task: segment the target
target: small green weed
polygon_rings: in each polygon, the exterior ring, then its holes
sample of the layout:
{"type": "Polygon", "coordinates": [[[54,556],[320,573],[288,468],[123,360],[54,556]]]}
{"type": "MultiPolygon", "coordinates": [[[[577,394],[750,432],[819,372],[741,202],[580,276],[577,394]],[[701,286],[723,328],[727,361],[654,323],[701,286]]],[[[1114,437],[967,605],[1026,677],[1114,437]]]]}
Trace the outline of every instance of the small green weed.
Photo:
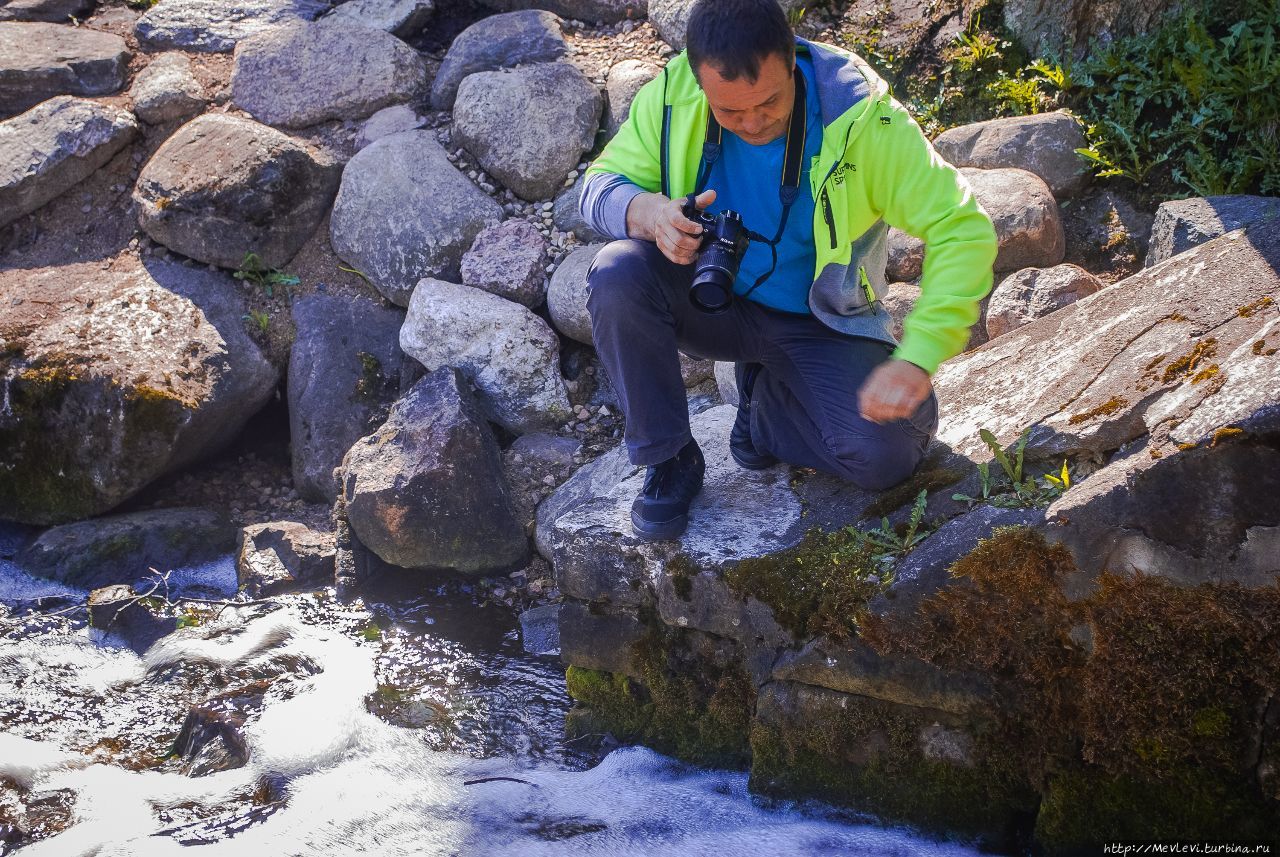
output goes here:
{"type": "Polygon", "coordinates": [[[980,436],[991,450],[995,460],[1000,466],[1002,473],[992,476],[989,461],[977,464],[980,477],[981,497],[972,497],[958,493],[953,495],[953,500],[975,504],[984,502],[1003,508],[1046,506],[1071,486],[1068,464],[1064,458],[1062,470],[1057,474],[1044,474],[1042,482],[1032,475],[1024,479],[1024,451],[1031,429],[1029,425],[1021,433],[1012,453],[1002,447],[992,433],[985,429],[980,430],[980,436]]]}
{"type": "Polygon", "coordinates": [[[298,285],[300,281],[298,277],[286,274],[278,269],[266,267],[256,253],[247,252],[238,270],[233,273],[234,278],[252,283],[263,288],[268,298],[272,298],[274,293],[274,287],[279,286],[285,287],[288,297],[292,299],[292,287],[298,285]]]}
{"type": "Polygon", "coordinates": [[[254,310],[250,310],[248,314],[241,316],[243,320],[252,320],[260,332],[264,334],[268,332],[270,324],[270,315],[266,311],[254,310]]]}

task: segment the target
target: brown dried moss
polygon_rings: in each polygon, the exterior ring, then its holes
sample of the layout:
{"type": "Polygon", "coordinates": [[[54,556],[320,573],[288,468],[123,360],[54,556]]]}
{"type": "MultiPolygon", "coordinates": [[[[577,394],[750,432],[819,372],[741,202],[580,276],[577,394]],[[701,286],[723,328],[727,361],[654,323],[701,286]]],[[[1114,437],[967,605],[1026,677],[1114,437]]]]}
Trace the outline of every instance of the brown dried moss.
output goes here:
{"type": "Polygon", "coordinates": [[[1276,304],[1274,300],[1271,296],[1263,296],[1250,303],[1238,308],[1237,313],[1240,317],[1249,318],[1265,307],[1276,304]]]}
{"type": "Polygon", "coordinates": [[[1114,396],[1106,402],[1086,411],[1071,416],[1067,422],[1071,425],[1076,425],[1090,420],[1100,416],[1112,414],[1129,403],[1123,397],[1114,396]]]}
{"type": "Polygon", "coordinates": [[[1162,382],[1167,383],[1183,378],[1193,373],[1200,362],[1215,356],[1217,344],[1215,339],[1211,337],[1197,342],[1189,352],[1171,363],[1166,367],[1161,378],[1162,382]]]}

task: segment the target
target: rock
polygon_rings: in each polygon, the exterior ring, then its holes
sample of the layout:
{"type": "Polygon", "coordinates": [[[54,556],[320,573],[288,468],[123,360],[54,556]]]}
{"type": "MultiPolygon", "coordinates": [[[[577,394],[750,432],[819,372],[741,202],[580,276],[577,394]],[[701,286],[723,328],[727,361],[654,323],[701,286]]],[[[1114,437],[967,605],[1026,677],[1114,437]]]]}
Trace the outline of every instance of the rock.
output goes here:
{"type": "Polygon", "coordinates": [[[0,517],[42,525],[78,520],[109,511],[158,477],[220,450],[274,393],[278,375],[246,333],[240,316],[246,311],[231,279],[225,274],[154,260],[143,270],[115,273],[104,271],[96,260],[29,272],[0,273],[0,290],[7,279],[20,276],[24,292],[44,302],[5,307],[8,318],[0,353],[0,400],[8,403],[0,416],[0,466],[9,476],[0,482],[0,517]]]}
{"type": "Polygon", "coordinates": [[[333,472],[353,443],[379,425],[399,394],[401,374],[407,360],[399,347],[399,330],[405,316],[403,309],[383,307],[363,298],[316,294],[296,299],[292,311],[296,334],[289,358],[288,395],[293,478],[296,489],[306,499],[325,503],[333,500],[333,472]]]}
{"type": "Polygon", "coordinates": [[[1107,42],[1126,36],[1145,32],[1157,26],[1181,5],[1179,0],[1139,0],[1135,2],[1121,2],[1117,0],[1070,0],[1050,3],[1045,0],[1013,0],[1003,6],[1004,24],[1031,56],[1073,56],[1078,59],[1083,57],[1091,40],[1107,42]]]}
{"type": "Polygon", "coordinates": [[[713,378],[715,361],[692,357],[680,351],[678,354],[682,379],[686,388],[691,388],[713,378]]]}
{"type": "Polygon", "coordinates": [[[588,669],[603,670],[622,675],[638,676],[639,672],[632,659],[632,647],[645,636],[646,628],[632,611],[612,609],[605,611],[580,602],[568,601],[561,604],[558,619],[561,660],[566,664],[588,669]]]}
{"type": "Polygon", "coordinates": [[[253,598],[265,597],[302,590],[325,587],[334,584],[335,542],[333,533],[316,531],[302,523],[290,521],[276,521],[246,526],[239,531],[236,554],[239,586],[253,598]]]}
{"type": "Polygon", "coordinates": [[[434,11],[434,0],[351,0],[338,6],[320,19],[324,21],[340,21],[349,25],[377,28],[399,37],[406,37],[422,29],[430,19],[434,11]]]}
{"type": "Polygon", "coordinates": [[[534,225],[523,220],[509,220],[481,231],[469,251],[464,255],[461,265],[461,278],[465,285],[480,289],[532,308],[542,304],[546,297],[546,280],[545,267],[549,244],[534,225]]]}
{"type": "Polygon", "coordinates": [[[510,70],[479,72],[464,79],[459,87],[453,115],[453,140],[472,154],[487,171],[515,193],[527,200],[550,199],[564,184],[567,172],[576,168],[580,158],[593,145],[601,114],[602,98],[597,88],[573,65],[559,62],[537,64],[510,70]]]}
{"type": "Polygon", "coordinates": [[[199,116],[177,129],[144,164],[133,192],[140,227],[157,243],[202,262],[236,270],[249,252],[255,253],[264,267],[283,267],[313,234],[334,198],[342,166],[328,155],[267,126],[229,114],[211,113],[199,116]]]}
{"type": "Polygon", "coordinates": [[[901,340],[902,334],[902,324],[903,320],[913,307],[920,294],[919,287],[910,283],[896,282],[890,282],[881,302],[884,308],[889,312],[892,319],[894,335],[901,340]]]}
{"type": "Polygon", "coordinates": [[[523,611],[520,615],[522,645],[526,653],[537,655],[558,655],[560,646],[559,633],[559,615],[561,604],[548,604],[523,611]]]}
{"type": "Polygon", "coordinates": [[[431,131],[409,131],[386,136],[358,152],[346,165],[331,217],[330,239],[335,252],[346,262],[364,273],[388,300],[406,307],[415,285],[422,277],[458,278],[461,258],[483,227],[501,222],[502,208],[453,167],[431,131]]]}
{"type": "Polygon", "coordinates": [[[190,117],[202,111],[206,102],[203,89],[193,76],[189,56],[180,52],[169,52],[156,57],[137,75],[130,90],[135,112],[142,121],[152,125],[190,117]]]}
{"type": "Polygon", "coordinates": [[[723,403],[729,405],[737,406],[739,402],[739,397],[736,383],[735,362],[717,361],[714,365],[713,373],[717,384],[717,389],[723,403]]]}
{"type": "Polygon", "coordinates": [[[636,94],[642,86],[657,77],[662,72],[659,67],[651,63],[639,60],[624,60],[615,64],[610,68],[606,85],[607,103],[604,124],[607,133],[611,138],[617,132],[629,114],[630,106],[636,94]]]}
{"type": "Polygon", "coordinates": [[[585,345],[593,345],[590,316],[587,307],[588,286],[587,275],[596,255],[606,245],[602,243],[579,248],[568,255],[552,275],[547,294],[548,310],[553,324],[559,332],[585,345]]]}
{"type": "Polygon", "coordinates": [[[559,194],[555,199],[553,207],[553,222],[556,229],[563,232],[571,232],[581,241],[588,243],[601,242],[610,240],[589,226],[579,213],[579,200],[583,181],[580,176],[572,186],[559,194]]]}
{"type": "Polygon", "coordinates": [[[140,654],[144,652],[159,639],[175,631],[177,627],[177,616],[165,615],[160,609],[136,598],[140,593],[126,585],[112,585],[95,589],[90,593],[87,603],[88,622],[91,627],[122,639],[130,649],[140,654]]]}
{"type": "Polygon", "coordinates": [[[1147,251],[1154,215],[1138,209],[1128,200],[1111,190],[1100,190],[1069,201],[1060,206],[1067,240],[1068,260],[1076,261],[1088,270],[1123,268],[1128,271],[1134,270],[1147,251]]]}
{"type": "MultiPolygon", "coordinates": [[[[221,704],[215,708],[207,705],[191,707],[170,750],[170,755],[184,760],[179,769],[184,776],[198,777],[243,767],[248,763],[251,749],[240,732],[246,718],[235,710],[221,710],[228,700],[218,699],[221,704]]],[[[257,698],[255,708],[262,707],[262,691],[252,695],[257,698]]]]}
{"type": "Polygon", "coordinates": [[[1150,268],[1192,248],[1239,228],[1280,220],[1280,197],[1269,197],[1238,195],[1203,197],[1169,201],[1161,204],[1157,210],[1151,229],[1149,246],[1143,266],[1150,268]]]}
{"type": "MultiPolygon", "coordinates": [[[[684,50],[688,19],[696,0],[649,0],[648,19],[664,41],[677,51],[684,50]]],[[[780,0],[779,5],[786,11],[805,6],[805,0],[780,0]]]]}
{"type": "MultiPolygon", "coordinates": [[[[892,585],[885,593],[873,599],[868,606],[873,615],[910,617],[923,600],[944,589],[953,582],[949,570],[952,564],[972,551],[981,539],[988,538],[998,526],[1030,526],[1043,528],[1045,515],[1042,509],[1000,508],[984,504],[948,521],[908,555],[896,568],[892,585]]],[[[856,692],[852,687],[826,684],[834,689],[856,692]]],[[[935,702],[936,707],[947,707],[935,702]]]]}
{"type": "Polygon", "coordinates": [[[703,492],[693,502],[688,530],[677,542],[642,542],[632,534],[629,512],[643,481],[645,468],[629,465],[624,448],[618,447],[582,468],[538,508],[537,529],[538,550],[553,563],[559,587],[568,596],[588,601],[606,599],[615,604],[633,606],[642,603],[668,555],[679,550],[698,568],[715,570],[736,559],[781,550],[798,542],[805,526],[799,498],[788,484],[787,468],[779,467],[759,472],[744,471],[728,457],[727,437],[737,409],[721,405],[693,417],[692,428],[707,461],[703,492]]]}
{"type": "Polygon", "coordinates": [[[41,102],[59,95],[102,96],[118,92],[125,84],[130,54],[123,39],[117,35],[89,29],[50,23],[0,22],[0,116],[21,113],[41,102]]]}
{"type": "Polygon", "coordinates": [[[1276,302],[1280,287],[1280,224],[1269,223],[1247,231],[1238,231],[1182,254],[1178,261],[1143,271],[943,364],[933,380],[942,407],[938,440],[978,461],[989,456],[977,432],[985,427],[1005,446],[1014,441],[1025,426],[1035,425],[1026,447],[1029,458],[1047,459],[1056,472],[1064,456],[1083,455],[1103,462],[1106,454],[1144,435],[1163,456],[1177,451],[1176,443],[1206,443],[1217,428],[1236,424],[1277,399],[1280,365],[1266,351],[1280,347],[1276,302]]]}
{"type": "Polygon", "coordinates": [[[556,15],[546,11],[529,10],[512,12],[485,17],[463,30],[451,44],[432,83],[431,102],[433,109],[452,110],[459,86],[465,77],[471,74],[531,63],[551,62],[567,54],[568,47],[562,33],[562,23],[556,15]]]}
{"type": "Polygon", "coordinates": [[[992,219],[999,241],[999,250],[993,267],[996,272],[1015,270],[1027,267],[1050,267],[1061,262],[1065,254],[1065,239],[1058,207],[1048,187],[1038,176],[1021,169],[992,169],[961,168],[961,172],[971,185],[979,202],[992,219]]]}
{"type": "Polygon", "coordinates": [[[365,121],[356,137],[356,149],[363,148],[377,140],[395,133],[419,129],[426,121],[410,106],[401,104],[385,107],[377,111],[365,121]]]}
{"type": "Polygon", "coordinates": [[[997,119],[955,127],[941,133],[932,142],[933,147],[947,161],[958,167],[973,167],[985,169],[1014,168],[1026,170],[1040,177],[1048,186],[1053,196],[1059,200],[1078,195],[1087,185],[1090,175],[1087,163],[1074,150],[1088,146],[1081,124],[1071,113],[1061,111],[997,119]]]}
{"type": "Polygon", "coordinates": [[[569,415],[569,401],[559,370],[559,341],[549,325],[518,304],[477,289],[433,279],[423,279],[415,289],[400,336],[401,349],[432,371],[444,366],[457,367],[478,390],[480,408],[490,418],[517,434],[555,427],[569,415]]]}
{"type": "Polygon", "coordinates": [[[638,20],[646,16],[647,0],[480,0],[484,5],[500,11],[535,8],[548,10],[567,19],[600,24],[610,24],[627,19],[638,20]]]}
{"type": "Polygon", "coordinates": [[[165,0],[151,7],[135,24],[135,33],[142,44],[153,49],[178,49],[202,52],[231,52],[240,40],[282,25],[304,21],[312,21],[330,8],[327,0],[165,0]]]}
{"type": "Polygon", "coordinates": [[[0,22],[12,21],[44,22],[65,24],[72,18],[83,20],[91,13],[95,4],[95,0],[9,0],[6,4],[0,8],[0,22]]]}
{"type": "Polygon", "coordinates": [[[385,562],[409,569],[445,569],[472,574],[508,569],[527,557],[527,536],[513,512],[509,491],[501,470],[500,452],[460,373],[445,367],[426,375],[394,406],[384,426],[352,447],[343,463],[342,488],[349,524],[362,543],[385,562]]]}
{"type": "Polygon", "coordinates": [[[921,276],[924,257],[924,243],[921,239],[891,227],[887,234],[888,254],[886,274],[890,281],[910,282],[916,280],[921,276]]]}
{"type": "Polygon", "coordinates": [[[512,443],[509,451],[522,457],[524,461],[537,467],[556,470],[564,470],[574,467],[574,457],[581,449],[581,443],[576,439],[541,433],[522,435],[512,443]]]}
{"type": "Polygon", "coordinates": [[[33,575],[55,580],[80,589],[91,589],[117,584],[133,585],[143,591],[150,588],[148,581],[155,576],[148,569],[153,567],[161,574],[176,569],[201,565],[232,552],[237,533],[224,515],[214,510],[195,507],[178,507],[109,516],[52,527],[46,530],[19,554],[17,564],[33,575]]]}
{"type": "Polygon", "coordinates": [[[341,19],[316,23],[297,22],[244,38],[236,47],[231,83],[233,103],[266,124],[292,128],[305,127],[330,119],[362,118],[387,105],[414,100],[425,86],[426,65],[415,50],[386,31],[351,24],[341,19]],[[342,63],[333,62],[340,55],[342,63]]]}
{"type": "Polygon", "coordinates": [[[37,209],[85,179],[110,160],[138,136],[139,125],[130,113],[88,100],[69,96],[56,96],[19,115],[0,123],[0,227],[37,209]]]}
{"type": "Polygon", "coordinates": [[[1101,289],[1103,285],[1096,277],[1076,265],[1064,264],[1049,268],[1028,268],[1014,273],[1004,279],[991,293],[984,317],[988,338],[994,338],[1038,318],[1042,317],[1101,289]]]}

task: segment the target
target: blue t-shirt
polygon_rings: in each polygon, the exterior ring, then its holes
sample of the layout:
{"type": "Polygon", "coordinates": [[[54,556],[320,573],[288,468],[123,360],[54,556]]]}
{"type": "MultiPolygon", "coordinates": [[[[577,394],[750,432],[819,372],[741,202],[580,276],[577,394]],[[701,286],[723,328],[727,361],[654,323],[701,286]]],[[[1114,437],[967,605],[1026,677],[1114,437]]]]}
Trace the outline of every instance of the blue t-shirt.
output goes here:
{"type": "MultiPolygon", "coordinates": [[[[812,63],[807,56],[797,56],[797,63],[806,83],[807,128],[799,195],[791,207],[785,231],[777,246],[778,260],[772,274],[749,295],[749,299],[773,308],[796,313],[808,313],[808,291],[813,279],[816,258],[813,243],[814,201],[809,181],[810,168],[821,146],[822,123],[812,63]]],[[[705,188],[717,191],[716,201],[706,210],[714,214],[727,209],[739,212],[746,228],[770,240],[777,232],[783,208],[779,194],[785,153],[786,135],[761,146],[751,145],[726,129],[723,133],[721,154],[712,168],[705,188]]],[[[744,256],[735,283],[735,293],[742,296],[771,267],[772,255],[768,244],[752,240],[744,256]]]]}

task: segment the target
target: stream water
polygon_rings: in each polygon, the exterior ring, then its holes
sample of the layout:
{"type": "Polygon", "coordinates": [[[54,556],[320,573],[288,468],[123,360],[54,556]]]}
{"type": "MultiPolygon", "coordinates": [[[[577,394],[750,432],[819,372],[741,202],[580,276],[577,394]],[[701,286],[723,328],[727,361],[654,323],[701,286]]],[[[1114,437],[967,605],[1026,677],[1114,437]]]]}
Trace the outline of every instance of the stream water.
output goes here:
{"type": "MultiPolygon", "coordinates": [[[[138,655],[113,638],[85,625],[82,612],[57,616],[21,614],[21,600],[58,594],[80,601],[86,594],[37,580],[0,560],[0,827],[15,801],[44,806],[61,831],[19,846],[23,857],[148,857],[181,853],[255,855],[610,855],[968,855],[975,850],[885,827],[820,804],[765,801],[748,793],[746,773],[693,768],[643,748],[619,747],[606,755],[565,744],[561,730],[568,700],[558,657],[525,655],[510,615],[478,608],[463,592],[367,592],[363,600],[342,605],[325,593],[283,597],[278,603],[229,608],[197,626],[182,628],[138,655]],[[194,704],[208,714],[205,722],[235,722],[241,745],[207,728],[185,755],[166,755],[194,704]],[[228,767],[228,748],[247,754],[247,763],[228,767]]],[[[234,569],[229,558],[173,579],[180,589],[224,596],[235,589],[234,569]]]]}

